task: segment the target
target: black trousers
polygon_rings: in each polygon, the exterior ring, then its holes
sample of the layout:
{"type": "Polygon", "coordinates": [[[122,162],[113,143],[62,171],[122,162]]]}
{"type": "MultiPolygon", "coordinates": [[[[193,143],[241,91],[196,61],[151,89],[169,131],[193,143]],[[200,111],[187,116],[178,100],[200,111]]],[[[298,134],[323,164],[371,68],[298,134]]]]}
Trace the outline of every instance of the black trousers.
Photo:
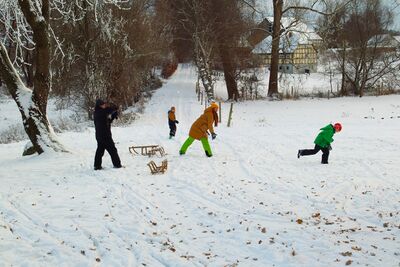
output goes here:
{"type": "Polygon", "coordinates": [[[102,158],[106,149],[109,154],[110,154],[112,162],[115,168],[116,167],[121,167],[121,162],[116,148],[114,143],[112,139],[111,140],[107,140],[97,141],[97,148],[95,156],[94,165],[95,168],[100,168],[102,165],[102,158]]]}
{"type": "Polygon", "coordinates": [[[321,150],[323,154],[322,153],[322,158],[321,163],[326,164],[328,163],[329,153],[329,149],[328,147],[324,148],[318,145],[315,145],[314,149],[304,149],[300,150],[300,155],[302,156],[313,155],[317,153],[321,150]]]}
{"type": "Polygon", "coordinates": [[[170,132],[170,136],[175,136],[176,130],[177,128],[175,123],[169,123],[170,132]]]}

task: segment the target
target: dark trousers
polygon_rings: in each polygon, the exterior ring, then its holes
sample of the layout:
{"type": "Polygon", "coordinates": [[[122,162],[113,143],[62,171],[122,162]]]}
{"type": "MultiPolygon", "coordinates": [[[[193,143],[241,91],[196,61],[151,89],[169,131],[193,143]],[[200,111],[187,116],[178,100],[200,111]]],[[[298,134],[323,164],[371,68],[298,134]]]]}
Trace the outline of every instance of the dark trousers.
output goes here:
{"type": "Polygon", "coordinates": [[[169,123],[170,132],[170,136],[175,136],[176,130],[177,128],[175,123],[169,123]]]}
{"type": "Polygon", "coordinates": [[[96,168],[100,168],[102,164],[102,158],[106,149],[109,154],[110,154],[112,162],[115,168],[116,167],[121,167],[121,162],[116,148],[114,143],[112,139],[111,140],[101,141],[97,141],[97,148],[95,156],[94,167],[96,168]]]}
{"type": "Polygon", "coordinates": [[[306,149],[300,150],[300,155],[302,156],[313,155],[317,153],[321,150],[323,154],[322,153],[322,158],[321,163],[326,164],[328,163],[329,152],[329,148],[328,147],[324,148],[318,145],[315,145],[314,149],[306,149]]]}

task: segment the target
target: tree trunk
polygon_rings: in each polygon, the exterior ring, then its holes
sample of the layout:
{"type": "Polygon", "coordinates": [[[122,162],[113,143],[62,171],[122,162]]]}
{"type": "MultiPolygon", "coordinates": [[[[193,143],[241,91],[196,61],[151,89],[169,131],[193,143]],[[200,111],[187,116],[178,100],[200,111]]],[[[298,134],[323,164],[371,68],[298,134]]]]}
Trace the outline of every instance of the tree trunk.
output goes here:
{"type": "Polygon", "coordinates": [[[32,1],[26,0],[18,0],[19,4],[24,15],[33,32],[33,39],[35,43],[35,51],[34,60],[35,66],[34,83],[34,87],[33,91],[25,86],[11,62],[5,47],[1,43],[0,48],[0,74],[17,105],[21,114],[25,130],[32,143],[35,152],[40,154],[44,152],[49,148],[54,151],[66,151],[64,147],[59,143],[51,127],[46,115],[48,97],[51,86],[50,63],[50,44],[48,32],[49,32],[49,0],[43,0],[40,13],[37,6],[33,6],[32,1]]]}
{"type": "Polygon", "coordinates": [[[272,36],[271,58],[270,67],[270,76],[269,81],[268,96],[271,97],[278,95],[278,78],[279,56],[279,49],[281,25],[281,21],[283,5],[283,0],[273,0],[273,8],[274,16],[272,36]]]}
{"type": "Polygon", "coordinates": [[[345,67],[346,57],[346,45],[344,40],[342,43],[342,49],[341,66],[342,77],[341,86],[341,94],[342,96],[347,95],[346,80],[346,71],[345,67]]]}
{"type": "Polygon", "coordinates": [[[28,0],[18,0],[22,11],[26,19],[33,31],[33,40],[35,43],[35,52],[34,59],[35,63],[34,88],[32,98],[37,105],[42,114],[45,116],[47,115],[47,104],[49,92],[51,88],[50,61],[50,51],[49,28],[49,0],[42,0],[42,5],[41,16],[35,13],[35,7],[31,6],[32,3],[28,0]]]}
{"type": "Polygon", "coordinates": [[[213,84],[212,73],[211,69],[209,65],[209,61],[208,54],[205,47],[202,44],[199,36],[195,35],[194,37],[195,47],[195,62],[198,69],[200,78],[204,87],[207,98],[207,101],[211,101],[214,100],[214,95],[213,84]]]}
{"type": "Polygon", "coordinates": [[[231,54],[229,48],[223,45],[220,45],[219,48],[221,58],[223,67],[224,75],[228,93],[228,99],[232,99],[236,101],[237,101],[238,97],[238,92],[237,83],[235,77],[235,70],[233,65],[231,61],[231,54]]]}
{"type": "Polygon", "coordinates": [[[66,151],[58,141],[46,117],[38,107],[36,101],[33,97],[33,92],[24,85],[14,67],[13,67],[6,50],[4,46],[0,42],[0,75],[3,81],[4,81],[9,92],[15,101],[20,111],[22,117],[24,128],[28,136],[31,141],[35,151],[40,154],[45,152],[46,148],[50,148],[55,151],[66,151]]]}
{"type": "Polygon", "coordinates": [[[32,56],[32,51],[27,51],[24,53],[26,53],[24,61],[25,63],[29,63],[29,66],[28,64],[24,64],[22,67],[22,71],[23,71],[26,82],[26,84],[28,88],[32,88],[34,84],[33,78],[34,76],[34,64],[32,56]]]}

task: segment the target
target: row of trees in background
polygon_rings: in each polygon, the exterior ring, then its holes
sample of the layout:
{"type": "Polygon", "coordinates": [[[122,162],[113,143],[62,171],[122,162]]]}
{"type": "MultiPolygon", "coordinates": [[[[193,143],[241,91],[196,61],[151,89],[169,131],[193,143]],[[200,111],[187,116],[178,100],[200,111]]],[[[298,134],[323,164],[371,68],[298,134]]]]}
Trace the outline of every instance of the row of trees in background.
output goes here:
{"type": "Polygon", "coordinates": [[[280,39],[288,32],[292,30],[290,25],[286,28],[282,28],[281,18],[290,17],[294,26],[297,21],[307,21],[311,17],[319,16],[319,18],[314,28],[322,38],[322,45],[317,48],[320,56],[325,55],[332,65],[323,61],[323,65],[334,66],[326,72],[342,75],[342,82],[340,90],[341,95],[353,94],[362,96],[366,89],[375,87],[379,81],[381,87],[393,87],[392,81],[397,81],[397,75],[399,68],[399,56],[400,42],[396,44],[398,48],[393,48],[393,44],[384,35],[392,32],[388,29],[393,25],[393,15],[390,6],[385,5],[381,0],[355,0],[309,1],[294,1],[272,0],[269,7],[273,12],[272,39],[270,73],[268,96],[272,97],[279,95],[278,74],[280,39]]]}
{"type": "Polygon", "coordinates": [[[322,46],[318,47],[320,55],[325,54],[330,49],[330,60],[335,62],[330,65],[336,68],[331,71],[343,76],[340,94],[344,95],[351,94],[362,95],[367,87],[371,87],[385,79],[389,81],[388,75],[393,76],[396,69],[397,53],[387,53],[381,49],[385,41],[381,39],[372,37],[387,33],[393,22],[391,10],[382,4],[381,0],[371,0],[293,1],[273,0],[269,1],[269,10],[265,12],[257,6],[257,1],[239,0],[206,0],[202,1],[194,0],[167,0],[159,2],[163,20],[169,26],[173,36],[172,47],[179,61],[193,60],[198,68],[199,76],[208,98],[213,98],[213,70],[219,70],[223,71],[229,99],[237,100],[239,95],[238,81],[243,70],[252,67],[257,67],[257,62],[250,52],[252,48],[248,46],[247,40],[254,30],[268,31],[266,28],[258,29],[260,18],[273,14],[272,41],[270,71],[268,90],[268,96],[273,97],[279,96],[279,75],[280,39],[292,29],[282,27],[281,19],[285,17],[293,18],[293,26],[299,21],[309,21],[310,17],[319,16],[319,23],[314,25],[316,30],[323,38],[322,46]]]}
{"type": "Polygon", "coordinates": [[[121,106],[128,107],[137,101],[143,91],[154,87],[159,82],[154,71],[168,56],[168,33],[165,28],[154,15],[152,1],[146,0],[122,1],[125,3],[113,3],[96,6],[97,1],[80,0],[67,2],[68,7],[64,6],[69,12],[61,13],[54,17],[53,28],[58,39],[63,40],[63,44],[53,63],[54,93],[71,103],[79,105],[86,109],[89,113],[95,99],[100,97],[104,97],[121,106]]]}

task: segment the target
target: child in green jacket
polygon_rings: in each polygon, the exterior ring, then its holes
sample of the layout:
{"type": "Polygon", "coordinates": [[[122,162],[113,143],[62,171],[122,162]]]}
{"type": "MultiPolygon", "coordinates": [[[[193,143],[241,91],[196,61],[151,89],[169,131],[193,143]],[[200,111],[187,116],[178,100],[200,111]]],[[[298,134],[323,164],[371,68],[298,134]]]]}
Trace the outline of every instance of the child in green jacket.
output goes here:
{"type": "Polygon", "coordinates": [[[314,142],[315,145],[314,149],[306,149],[298,150],[298,152],[297,157],[300,158],[300,156],[313,155],[317,153],[321,150],[322,150],[322,158],[321,163],[324,164],[328,164],[329,151],[332,149],[330,144],[334,141],[332,137],[333,137],[334,133],[339,132],[341,131],[342,127],[340,123],[335,123],[334,125],[330,124],[320,129],[321,131],[316,138],[314,142]]]}

